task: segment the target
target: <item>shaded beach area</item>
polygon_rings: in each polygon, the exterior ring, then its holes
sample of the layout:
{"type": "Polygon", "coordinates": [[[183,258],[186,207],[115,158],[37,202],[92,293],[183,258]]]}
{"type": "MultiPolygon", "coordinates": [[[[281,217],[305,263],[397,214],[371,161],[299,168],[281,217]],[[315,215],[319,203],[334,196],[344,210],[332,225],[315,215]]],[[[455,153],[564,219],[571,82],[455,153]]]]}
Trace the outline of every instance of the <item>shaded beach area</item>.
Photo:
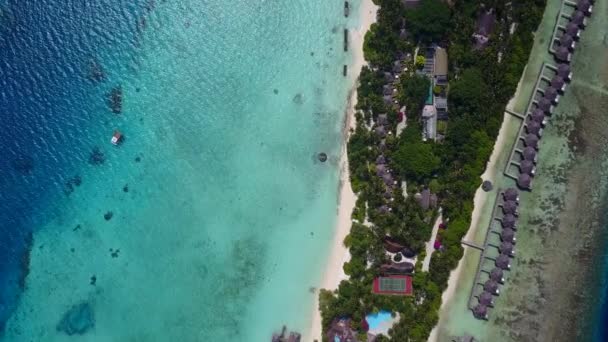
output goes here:
{"type": "MultiPolygon", "coordinates": [[[[605,230],[606,184],[605,165],[608,160],[606,110],[608,106],[608,27],[608,1],[598,0],[594,6],[593,14],[577,45],[571,64],[573,68],[573,79],[548,122],[540,142],[537,169],[531,192],[521,193],[517,254],[512,263],[512,270],[506,274],[506,282],[487,322],[474,319],[467,305],[480,255],[479,251],[467,247],[458,268],[452,272],[449,286],[443,296],[444,303],[437,326],[429,341],[451,341],[452,337],[469,334],[481,341],[544,341],[591,340],[600,297],[603,290],[600,286],[603,274],[606,234],[605,230]]],[[[521,124],[519,119],[505,112],[505,118],[488,167],[482,178],[494,182],[494,190],[486,193],[479,189],[476,195],[472,224],[465,240],[482,242],[489,226],[496,191],[515,185],[513,180],[503,174],[521,124]]],[[[521,113],[525,112],[536,85],[537,78],[544,63],[554,63],[549,47],[557,17],[562,5],[562,1],[549,1],[535,37],[534,47],[517,92],[507,109],[521,113]]]]}

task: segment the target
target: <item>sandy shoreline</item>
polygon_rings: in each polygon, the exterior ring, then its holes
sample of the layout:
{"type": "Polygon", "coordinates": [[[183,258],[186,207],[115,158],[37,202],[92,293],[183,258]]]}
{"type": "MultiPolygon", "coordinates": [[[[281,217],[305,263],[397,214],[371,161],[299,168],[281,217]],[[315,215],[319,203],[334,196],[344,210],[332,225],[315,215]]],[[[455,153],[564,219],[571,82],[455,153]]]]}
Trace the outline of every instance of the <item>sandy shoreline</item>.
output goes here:
{"type": "MultiPolygon", "coordinates": [[[[505,112],[504,118],[491,155],[484,172],[481,176],[482,181],[488,180],[495,184],[496,182],[496,169],[501,154],[504,149],[511,147],[513,142],[509,140],[507,132],[511,123],[514,118],[505,112]]],[[[460,280],[463,269],[465,255],[463,255],[455,269],[451,271],[448,280],[448,286],[442,295],[442,305],[439,312],[440,316],[440,320],[431,332],[428,341],[433,342],[438,341],[438,329],[440,325],[442,317],[441,313],[453,298],[456,292],[457,285],[460,280]]],[[[494,199],[494,192],[485,192],[480,187],[476,192],[474,198],[474,208],[472,214],[470,226],[463,239],[469,241],[473,241],[480,227],[479,221],[482,213],[484,205],[488,200],[494,199]]],[[[508,110],[514,110],[515,101],[520,95],[525,69],[524,69],[515,93],[505,108],[508,110]]],[[[465,247],[465,253],[467,252],[465,247]]]]}
{"type": "MultiPolygon", "coordinates": [[[[370,0],[361,0],[359,12],[359,27],[350,30],[350,45],[353,52],[353,59],[349,67],[349,76],[354,88],[349,92],[347,108],[344,121],[344,142],[341,150],[340,165],[340,189],[337,225],[335,231],[329,256],[320,286],[324,289],[333,290],[337,288],[341,280],[346,278],[342,267],[344,263],[350,260],[350,253],[343,243],[350,230],[351,224],[351,215],[355,205],[357,197],[353,192],[350,183],[348,161],[346,148],[348,139],[349,129],[355,125],[355,109],[357,98],[357,80],[362,67],[366,64],[363,54],[363,42],[365,34],[376,20],[377,6],[370,0]]],[[[312,323],[308,334],[304,333],[304,341],[321,340],[322,329],[320,312],[318,308],[318,293],[315,297],[312,323]]]]}

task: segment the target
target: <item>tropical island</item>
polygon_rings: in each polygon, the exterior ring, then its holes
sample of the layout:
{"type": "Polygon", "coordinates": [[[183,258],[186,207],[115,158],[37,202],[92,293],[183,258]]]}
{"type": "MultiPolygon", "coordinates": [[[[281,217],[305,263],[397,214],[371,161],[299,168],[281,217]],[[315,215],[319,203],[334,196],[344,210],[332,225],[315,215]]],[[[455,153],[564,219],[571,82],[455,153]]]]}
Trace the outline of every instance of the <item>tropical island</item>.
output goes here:
{"type": "Polygon", "coordinates": [[[426,341],[438,318],[442,292],[446,289],[450,271],[455,268],[463,253],[461,242],[470,225],[474,194],[481,184],[480,176],[484,170],[502,121],[505,107],[515,92],[533,44],[533,36],[543,13],[545,1],[517,0],[512,2],[463,0],[447,2],[439,0],[374,0],[379,7],[377,21],[365,36],[364,54],[369,66],[362,68],[357,93],[356,128],[352,130],[348,144],[348,158],[352,188],[358,197],[352,216],[353,224],[344,244],[349,248],[351,258],[343,267],[348,279],[342,281],[336,291],[321,290],[319,297],[323,328],[323,340],[347,337],[361,341],[367,340],[369,327],[365,317],[370,314],[389,311],[396,319],[386,334],[375,334],[375,340],[426,341]]]}

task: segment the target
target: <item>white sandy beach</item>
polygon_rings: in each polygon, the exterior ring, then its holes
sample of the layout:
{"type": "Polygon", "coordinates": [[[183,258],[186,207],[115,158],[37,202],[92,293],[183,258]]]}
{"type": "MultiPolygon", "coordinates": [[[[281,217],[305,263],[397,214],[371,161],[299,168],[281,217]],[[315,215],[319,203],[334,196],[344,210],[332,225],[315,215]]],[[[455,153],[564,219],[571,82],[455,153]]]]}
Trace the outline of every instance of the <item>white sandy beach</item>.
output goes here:
{"type": "MultiPolygon", "coordinates": [[[[345,115],[344,138],[340,160],[340,194],[337,225],[333,239],[332,246],[320,286],[321,288],[331,290],[337,289],[340,281],[346,278],[342,265],[351,258],[348,250],[343,243],[350,230],[351,224],[351,215],[355,205],[357,197],[353,192],[350,183],[347,153],[347,145],[349,129],[355,125],[355,109],[357,97],[356,89],[357,85],[356,81],[362,68],[366,63],[363,54],[363,42],[365,34],[376,20],[377,6],[370,0],[362,0],[359,14],[360,24],[358,28],[350,30],[350,45],[353,52],[353,61],[349,68],[349,75],[353,84],[353,89],[349,94],[347,110],[345,115]]],[[[318,309],[313,311],[313,317],[309,335],[304,334],[304,341],[321,340],[322,328],[320,312],[318,308],[318,294],[316,294],[314,306],[318,309]]]]}
{"type": "MultiPolygon", "coordinates": [[[[512,120],[518,120],[505,112],[503,121],[496,141],[485,171],[481,176],[481,180],[488,180],[495,184],[496,169],[498,158],[504,149],[511,147],[512,141],[508,141],[506,132],[512,120]]],[[[463,239],[471,241],[479,229],[479,220],[482,213],[483,204],[494,197],[487,192],[483,191],[480,186],[476,192],[474,198],[474,208],[472,214],[470,227],[463,239]]],[[[457,288],[457,284],[460,280],[463,266],[464,255],[460,260],[457,267],[451,271],[448,281],[448,286],[442,295],[442,306],[440,310],[440,321],[441,319],[441,312],[453,298],[457,288]]],[[[514,104],[520,93],[523,77],[525,73],[525,68],[515,94],[506,106],[506,110],[513,110],[514,104]]],[[[428,342],[434,342],[438,341],[438,326],[434,326],[436,327],[431,331],[428,342]]]]}

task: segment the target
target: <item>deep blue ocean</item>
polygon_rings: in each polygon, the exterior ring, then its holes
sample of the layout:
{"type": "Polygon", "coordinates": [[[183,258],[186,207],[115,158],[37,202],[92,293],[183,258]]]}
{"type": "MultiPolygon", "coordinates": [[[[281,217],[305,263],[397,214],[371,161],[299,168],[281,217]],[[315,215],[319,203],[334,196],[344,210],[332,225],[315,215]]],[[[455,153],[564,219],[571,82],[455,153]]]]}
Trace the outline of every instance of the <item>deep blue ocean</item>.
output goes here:
{"type": "MultiPolygon", "coordinates": [[[[14,307],[19,296],[22,279],[25,275],[32,230],[51,215],[54,201],[69,192],[69,180],[76,176],[75,171],[85,167],[94,144],[90,140],[89,130],[95,130],[96,123],[106,120],[100,114],[110,115],[105,95],[121,75],[114,74],[97,77],[92,74],[96,62],[124,64],[121,69],[127,69],[130,54],[136,45],[143,15],[154,7],[154,1],[145,2],[136,0],[122,1],[108,0],[84,1],[27,1],[9,0],[0,4],[0,131],[0,235],[0,324],[4,324],[14,307]]],[[[117,64],[112,70],[121,70],[117,64]]]]}

